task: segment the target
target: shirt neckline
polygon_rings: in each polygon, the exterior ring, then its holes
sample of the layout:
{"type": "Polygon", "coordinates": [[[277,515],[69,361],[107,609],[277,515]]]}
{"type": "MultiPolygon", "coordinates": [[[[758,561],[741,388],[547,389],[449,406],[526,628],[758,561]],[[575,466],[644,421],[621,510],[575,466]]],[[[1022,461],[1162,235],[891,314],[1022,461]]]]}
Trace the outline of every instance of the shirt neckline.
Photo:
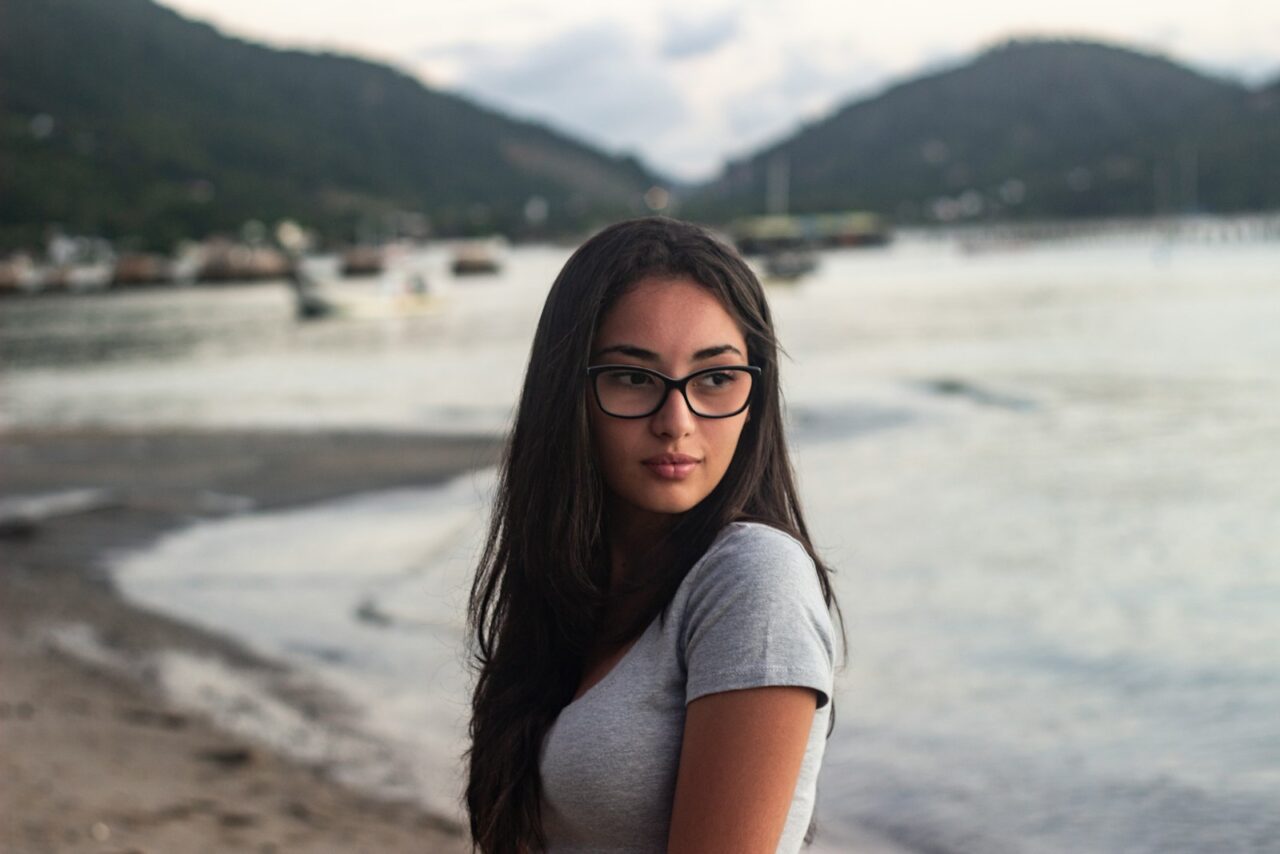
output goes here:
{"type": "MultiPolygon", "coordinates": [[[[625,652],[604,675],[580,696],[570,701],[561,711],[562,712],[583,702],[613,678],[615,673],[621,669],[662,618],[664,612],[660,611],[643,631],[631,643],[625,652]]],[[[683,587],[708,558],[721,546],[731,528],[753,524],[749,521],[742,520],[728,523],[721,530],[708,548],[690,569],[680,586],[683,587]]]]}
{"type": "Polygon", "coordinates": [[[580,696],[573,700],[564,707],[566,709],[581,703],[586,700],[594,693],[612,679],[615,673],[622,669],[635,650],[646,638],[659,618],[655,617],[641,634],[634,639],[623,654],[603,676],[592,685],[580,696]]]}

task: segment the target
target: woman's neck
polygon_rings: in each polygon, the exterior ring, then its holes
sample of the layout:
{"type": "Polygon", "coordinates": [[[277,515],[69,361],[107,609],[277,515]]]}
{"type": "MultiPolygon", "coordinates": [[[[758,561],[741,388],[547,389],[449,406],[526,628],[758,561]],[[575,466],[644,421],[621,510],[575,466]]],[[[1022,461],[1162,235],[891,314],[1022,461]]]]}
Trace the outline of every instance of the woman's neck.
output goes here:
{"type": "Polygon", "coordinates": [[[646,556],[670,529],[677,517],[670,514],[663,514],[640,510],[630,506],[622,506],[615,500],[609,508],[608,521],[606,532],[609,544],[610,566],[610,587],[615,590],[631,578],[631,569],[646,556]]]}

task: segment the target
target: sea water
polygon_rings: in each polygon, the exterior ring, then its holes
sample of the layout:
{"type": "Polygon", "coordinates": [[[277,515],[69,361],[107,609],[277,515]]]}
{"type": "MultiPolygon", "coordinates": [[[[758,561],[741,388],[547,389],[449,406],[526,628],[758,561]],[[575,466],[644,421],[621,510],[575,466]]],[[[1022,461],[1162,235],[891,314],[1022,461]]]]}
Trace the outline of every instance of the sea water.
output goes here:
{"type": "MultiPolygon", "coordinates": [[[[925,852],[1280,851],[1280,311],[1280,244],[1185,244],[1154,234],[1024,246],[1011,251],[967,254],[949,240],[905,240],[884,251],[827,253],[812,278],[768,289],[787,359],[782,368],[796,465],[814,539],[835,575],[850,647],[836,686],[837,715],[819,787],[820,847],[847,851],[857,839],[925,852]]],[[[453,282],[435,314],[297,325],[284,287],[251,286],[4,304],[0,321],[3,420],[9,427],[72,424],[322,427],[501,432],[509,422],[539,307],[567,249],[516,249],[498,278],[453,282]]],[[[234,636],[346,698],[353,714],[318,737],[352,780],[457,814],[468,683],[463,609],[494,477],[486,470],[437,487],[360,495],[308,507],[202,522],[115,562],[122,589],[137,600],[234,636]]],[[[171,661],[169,687],[193,703],[272,706],[242,681],[218,680],[191,662],[171,661]]],[[[444,251],[419,256],[432,278],[448,280],[444,251]]],[[[236,717],[267,736],[271,715],[236,717]]]]}

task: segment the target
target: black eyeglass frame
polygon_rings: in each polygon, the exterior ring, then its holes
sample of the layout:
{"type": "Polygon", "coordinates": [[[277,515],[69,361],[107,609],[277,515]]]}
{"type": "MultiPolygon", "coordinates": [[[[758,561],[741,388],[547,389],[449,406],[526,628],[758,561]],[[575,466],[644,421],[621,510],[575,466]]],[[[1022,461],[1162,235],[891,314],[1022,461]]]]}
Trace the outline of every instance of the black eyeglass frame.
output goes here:
{"type": "Polygon", "coordinates": [[[590,366],[586,370],[597,405],[603,413],[611,417],[631,420],[650,417],[659,411],[666,403],[673,388],[680,392],[690,412],[699,418],[718,419],[736,416],[747,409],[755,395],[758,386],[757,381],[762,373],[762,367],[747,365],[719,365],[698,370],[678,379],[669,377],[655,370],[635,365],[615,364],[590,366]],[[637,415],[618,415],[606,409],[600,397],[596,376],[610,370],[623,370],[646,374],[662,380],[665,387],[654,408],[648,412],[637,415]],[[746,371],[752,376],[752,386],[743,405],[733,412],[720,415],[706,415],[698,412],[687,396],[687,384],[697,377],[727,370],[746,371]]]}

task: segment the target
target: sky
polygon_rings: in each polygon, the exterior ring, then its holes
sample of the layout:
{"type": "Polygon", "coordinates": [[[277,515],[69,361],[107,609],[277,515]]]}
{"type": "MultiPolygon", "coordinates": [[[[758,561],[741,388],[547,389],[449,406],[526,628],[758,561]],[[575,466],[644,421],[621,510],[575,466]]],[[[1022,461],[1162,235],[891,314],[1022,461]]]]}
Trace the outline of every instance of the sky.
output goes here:
{"type": "Polygon", "coordinates": [[[632,153],[665,176],[691,181],[712,178],[726,162],[783,137],[843,105],[928,70],[947,67],[1010,37],[1073,37],[1116,43],[1166,55],[1203,71],[1254,84],[1280,76],[1280,3],[1257,0],[1163,0],[1157,3],[1124,3],[1109,0],[1039,3],[1028,0],[976,0],[944,5],[932,0],[897,0],[876,4],[805,0],[660,0],[612,4],[595,0],[378,0],[163,0],[163,4],[233,35],[277,46],[340,51],[394,64],[434,87],[455,92],[519,117],[540,121],[613,153],[632,153]]]}

